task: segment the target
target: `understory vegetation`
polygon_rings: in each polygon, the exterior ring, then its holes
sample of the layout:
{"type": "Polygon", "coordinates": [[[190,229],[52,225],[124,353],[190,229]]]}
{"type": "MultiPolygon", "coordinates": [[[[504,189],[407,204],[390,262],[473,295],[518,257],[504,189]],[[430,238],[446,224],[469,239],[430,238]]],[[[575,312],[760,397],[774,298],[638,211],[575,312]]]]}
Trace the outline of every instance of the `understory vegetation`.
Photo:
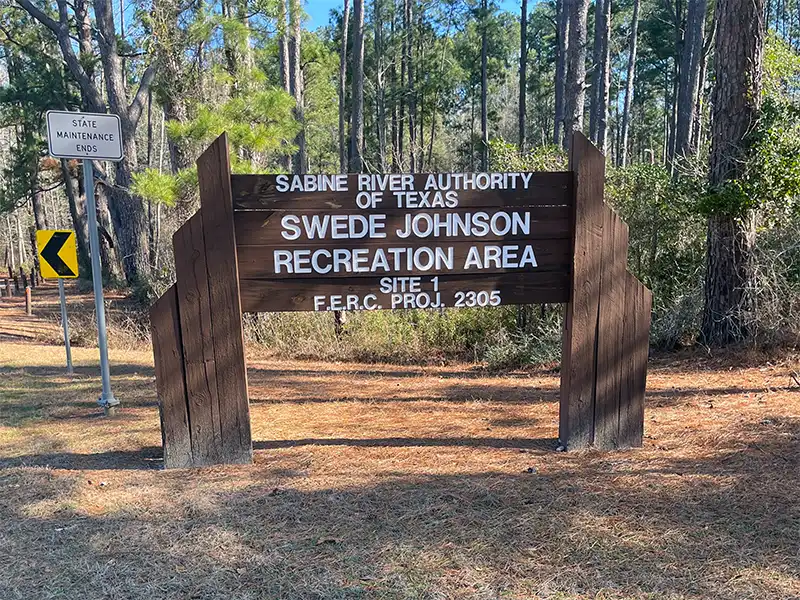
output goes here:
{"type": "MultiPolygon", "coordinates": [[[[48,157],[43,115],[51,109],[123,113],[125,154],[121,163],[94,164],[104,279],[138,302],[114,323],[129,343],[148,338],[147,307],[176,280],[171,236],[198,208],[196,157],[220,134],[227,131],[234,173],[266,173],[548,171],[566,169],[571,133],[584,130],[606,157],[606,200],[629,226],[628,269],[653,291],[651,346],[666,350],[692,345],[796,346],[800,341],[800,40],[796,32],[797,1],[778,4],[697,0],[672,5],[651,0],[623,0],[611,10],[611,0],[520,2],[519,9],[486,0],[353,0],[321,17],[312,2],[201,1],[184,5],[162,0],[139,2],[126,27],[107,0],[94,0],[95,14],[83,2],[16,0],[0,9],[0,173],[0,251],[12,272],[35,269],[34,230],[66,227],[77,231],[81,275],[89,277],[85,193],[77,162],[48,157]],[[724,27],[740,27],[750,9],[765,17],[757,29],[742,35],[746,45],[728,49],[724,27]],[[731,127],[714,129],[738,98],[751,103],[731,127]],[[748,54],[734,65],[723,60],[734,51],[748,54]],[[738,77],[728,96],[718,80],[738,77]]],[[[403,362],[479,361],[497,369],[559,360],[562,307],[554,305],[345,314],[340,324],[332,314],[249,315],[245,331],[250,342],[284,356],[403,362]]],[[[75,323],[75,335],[91,344],[90,321],[75,323]]]]}

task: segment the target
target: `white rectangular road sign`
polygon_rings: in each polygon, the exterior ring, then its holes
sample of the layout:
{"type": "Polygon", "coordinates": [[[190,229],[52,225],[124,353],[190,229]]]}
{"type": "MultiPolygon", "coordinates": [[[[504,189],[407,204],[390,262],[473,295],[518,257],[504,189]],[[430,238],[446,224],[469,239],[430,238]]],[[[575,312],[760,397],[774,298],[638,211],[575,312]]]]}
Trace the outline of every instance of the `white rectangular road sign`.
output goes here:
{"type": "Polygon", "coordinates": [[[47,111],[47,128],[49,152],[52,156],[62,158],[90,159],[120,161],[123,156],[120,118],[116,115],[108,114],[56,111],[47,111]]]}

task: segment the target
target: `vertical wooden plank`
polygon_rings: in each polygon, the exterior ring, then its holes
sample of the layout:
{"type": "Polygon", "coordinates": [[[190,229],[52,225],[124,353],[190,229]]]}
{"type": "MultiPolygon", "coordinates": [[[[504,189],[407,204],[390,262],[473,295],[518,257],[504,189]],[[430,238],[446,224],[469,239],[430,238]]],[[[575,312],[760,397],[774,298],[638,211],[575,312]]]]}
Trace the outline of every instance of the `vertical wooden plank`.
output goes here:
{"type": "Polygon", "coordinates": [[[616,448],[619,428],[620,385],[625,297],[627,250],[627,227],[610,207],[604,206],[604,214],[602,267],[602,274],[600,294],[600,310],[598,322],[598,355],[597,360],[594,445],[599,448],[608,449],[616,448]]]}
{"type": "Polygon", "coordinates": [[[625,371],[625,357],[624,322],[625,322],[627,283],[629,276],[627,269],[629,234],[628,225],[615,213],[615,248],[616,262],[614,268],[614,289],[612,293],[614,301],[618,303],[618,319],[615,333],[616,337],[613,369],[614,373],[613,388],[612,392],[615,397],[615,433],[614,448],[620,447],[620,413],[623,396],[623,379],[625,371]]]}
{"type": "Polygon", "coordinates": [[[620,406],[620,422],[619,447],[636,447],[642,444],[644,412],[644,401],[648,352],[651,302],[651,292],[631,274],[627,273],[625,308],[623,372],[620,406]]]}
{"type": "Polygon", "coordinates": [[[570,168],[575,178],[573,261],[570,301],[566,306],[562,342],[563,354],[562,358],[559,439],[570,450],[589,447],[593,441],[594,407],[596,375],[597,334],[601,267],[604,175],[605,163],[603,155],[581,133],[574,133],[571,147],[570,168]]]}
{"type": "Polygon", "coordinates": [[[237,256],[233,215],[233,203],[227,138],[225,134],[216,139],[197,161],[203,229],[205,237],[209,294],[212,313],[214,359],[216,363],[216,383],[219,402],[223,460],[230,463],[252,463],[252,453],[248,392],[245,362],[237,256]]]}
{"type": "Polygon", "coordinates": [[[184,366],[176,287],[172,285],[150,308],[150,318],[159,409],[161,424],[164,464],[166,468],[182,468],[192,466],[192,456],[189,426],[184,366]]]}
{"type": "Polygon", "coordinates": [[[207,256],[204,241],[201,213],[196,213],[173,235],[173,242],[177,280],[177,295],[182,338],[193,461],[194,467],[222,462],[221,447],[221,431],[217,390],[217,366],[215,362],[211,310],[208,287],[207,256]]]}
{"type": "Polygon", "coordinates": [[[652,305],[652,293],[646,286],[637,280],[639,288],[637,305],[639,309],[636,315],[636,335],[634,355],[634,378],[631,401],[631,433],[628,442],[631,447],[640,447],[643,442],[644,410],[645,400],[647,371],[649,352],[649,339],[652,305]]]}
{"type": "Polygon", "coordinates": [[[624,283],[625,287],[625,292],[621,365],[618,447],[630,447],[630,439],[634,429],[631,423],[634,416],[630,409],[630,402],[634,379],[634,367],[633,352],[636,333],[636,293],[638,280],[631,274],[626,272],[624,283]]]}

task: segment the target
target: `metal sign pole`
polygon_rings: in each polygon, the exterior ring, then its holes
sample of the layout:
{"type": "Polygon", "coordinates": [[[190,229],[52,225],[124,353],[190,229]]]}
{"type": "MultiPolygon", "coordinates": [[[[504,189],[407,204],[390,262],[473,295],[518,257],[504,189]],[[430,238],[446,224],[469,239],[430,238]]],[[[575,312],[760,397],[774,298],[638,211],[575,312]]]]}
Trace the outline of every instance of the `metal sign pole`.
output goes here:
{"type": "Polygon", "coordinates": [[[65,343],[67,366],[67,373],[72,376],[73,373],[73,366],[72,359],[67,314],[65,292],[63,279],[59,278],[58,282],[61,308],[61,316],[65,343]]]}
{"type": "Polygon", "coordinates": [[[84,186],[86,197],[91,261],[98,334],[98,339],[102,384],[102,394],[98,402],[103,407],[107,414],[114,411],[119,402],[113,395],[110,382],[110,373],[108,357],[106,326],[99,244],[99,240],[94,193],[94,181],[92,161],[84,158],[83,163],[84,186]]]}

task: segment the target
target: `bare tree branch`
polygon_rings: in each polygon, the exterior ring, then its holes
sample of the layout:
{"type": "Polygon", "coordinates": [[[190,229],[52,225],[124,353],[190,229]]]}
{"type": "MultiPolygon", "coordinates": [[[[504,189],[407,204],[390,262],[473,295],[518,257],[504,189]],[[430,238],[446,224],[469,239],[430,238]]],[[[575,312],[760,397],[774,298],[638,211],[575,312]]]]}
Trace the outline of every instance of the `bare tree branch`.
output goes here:
{"type": "Polygon", "coordinates": [[[29,0],[15,0],[19,5],[35,19],[50,29],[57,37],[62,34],[62,25],[50,17],[36,6],[29,0]]]}
{"type": "Polygon", "coordinates": [[[36,6],[29,0],[15,0],[29,15],[53,32],[57,39],[63,57],[70,71],[91,105],[89,109],[104,113],[105,104],[99,91],[85,71],[73,49],[69,33],[67,6],[65,0],[57,0],[59,7],[60,22],[53,19],[36,6]]]}
{"type": "Polygon", "coordinates": [[[147,67],[141,79],[136,94],[128,108],[128,115],[131,122],[135,127],[142,113],[145,102],[154,79],[157,69],[157,65],[155,61],[147,67]]]}

